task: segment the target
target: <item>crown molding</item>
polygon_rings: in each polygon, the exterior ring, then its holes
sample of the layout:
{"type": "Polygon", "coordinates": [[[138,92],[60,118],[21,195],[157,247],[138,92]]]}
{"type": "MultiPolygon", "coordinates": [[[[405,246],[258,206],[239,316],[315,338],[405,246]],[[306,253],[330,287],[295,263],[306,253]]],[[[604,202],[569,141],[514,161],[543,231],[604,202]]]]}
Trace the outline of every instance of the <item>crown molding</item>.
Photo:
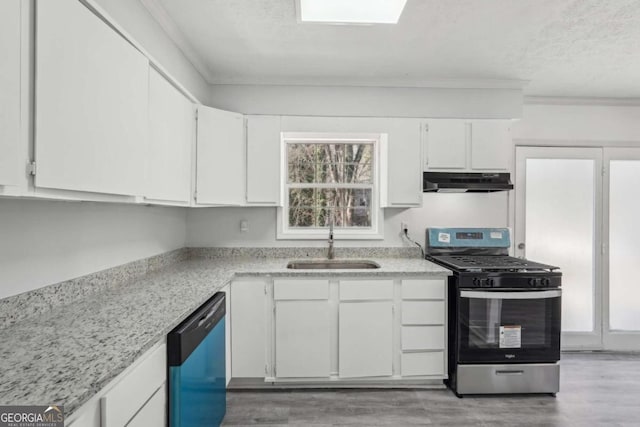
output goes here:
{"type": "Polygon", "coordinates": [[[604,97],[572,97],[550,96],[524,96],[524,105],[561,105],[584,106],[640,106],[640,98],[626,98],[604,97]]]}
{"type": "Polygon", "coordinates": [[[212,76],[211,71],[202,57],[192,46],[178,26],[158,0],[139,0],[141,3],[169,37],[171,39],[208,84],[211,84],[212,76]]]}
{"type": "Polygon", "coordinates": [[[218,77],[211,80],[211,85],[230,86],[311,86],[334,87],[365,87],[388,88],[423,88],[446,89],[504,89],[521,90],[530,82],[521,80],[475,79],[431,79],[427,78],[419,79],[402,78],[336,77],[287,77],[231,78],[218,77]]]}

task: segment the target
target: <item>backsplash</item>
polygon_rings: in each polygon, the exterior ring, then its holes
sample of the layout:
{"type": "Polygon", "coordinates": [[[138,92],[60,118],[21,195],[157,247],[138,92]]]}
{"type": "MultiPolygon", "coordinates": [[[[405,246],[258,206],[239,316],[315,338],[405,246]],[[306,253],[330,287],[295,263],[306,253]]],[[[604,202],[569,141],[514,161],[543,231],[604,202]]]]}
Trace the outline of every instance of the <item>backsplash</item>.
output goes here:
{"type": "MultiPolygon", "coordinates": [[[[223,248],[217,247],[205,247],[203,248],[189,248],[190,257],[207,258],[238,257],[249,258],[327,258],[327,247],[266,247],[262,248],[246,247],[227,247],[223,248]]],[[[419,248],[415,247],[338,247],[334,249],[335,258],[365,258],[369,257],[378,258],[421,258],[421,252],[419,248]]]]}

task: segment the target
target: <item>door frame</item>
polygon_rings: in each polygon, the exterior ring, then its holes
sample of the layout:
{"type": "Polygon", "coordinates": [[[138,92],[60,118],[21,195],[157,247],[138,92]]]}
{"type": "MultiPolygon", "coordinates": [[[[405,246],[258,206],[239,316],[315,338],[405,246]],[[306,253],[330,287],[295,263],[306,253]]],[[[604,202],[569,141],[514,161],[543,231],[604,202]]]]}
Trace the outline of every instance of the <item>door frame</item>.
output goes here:
{"type": "Polygon", "coordinates": [[[526,253],[526,248],[518,249],[518,242],[524,242],[526,234],[525,223],[526,177],[526,170],[525,163],[527,158],[587,159],[594,160],[594,231],[593,288],[592,292],[593,304],[593,330],[589,332],[562,332],[562,350],[599,350],[603,348],[603,313],[604,309],[603,294],[603,222],[603,206],[601,202],[603,194],[603,149],[599,147],[579,147],[537,146],[517,145],[515,152],[515,180],[514,243],[514,254],[519,257],[524,257],[526,253]]]}

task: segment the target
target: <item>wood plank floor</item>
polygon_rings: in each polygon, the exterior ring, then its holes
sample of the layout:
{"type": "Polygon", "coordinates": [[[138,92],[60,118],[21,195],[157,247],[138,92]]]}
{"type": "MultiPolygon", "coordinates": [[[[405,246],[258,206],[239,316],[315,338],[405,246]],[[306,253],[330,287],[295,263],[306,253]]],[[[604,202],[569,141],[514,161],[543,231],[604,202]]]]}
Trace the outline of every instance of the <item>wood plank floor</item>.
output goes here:
{"type": "Polygon", "coordinates": [[[480,426],[640,426],[640,354],[618,353],[564,353],[561,363],[561,389],[557,396],[470,397],[459,399],[447,390],[380,390],[246,391],[228,392],[225,426],[249,425],[344,426],[348,425],[371,426],[410,426],[417,425],[480,426]]]}

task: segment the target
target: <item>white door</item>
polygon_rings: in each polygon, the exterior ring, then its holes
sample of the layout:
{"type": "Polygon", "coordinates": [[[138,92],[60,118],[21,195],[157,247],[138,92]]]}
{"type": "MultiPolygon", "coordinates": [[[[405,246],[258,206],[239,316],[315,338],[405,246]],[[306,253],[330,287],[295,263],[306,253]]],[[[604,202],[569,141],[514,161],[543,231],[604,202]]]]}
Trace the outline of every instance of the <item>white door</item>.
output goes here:
{"type": "Polygon", "coordinates": [[[245,160],[244,119],[242,114],[212,108],[199,105],[197,116],[197,191],[196,200],[198,204],[227,205],[243,205],[245,201],[245,160]]]}
{"type": "Polygon", "coordinates": [[[147,154],[147,165],[145,195],[147,199],[177,202],[189,202],[191,194],[191,171],[192,153],[195,129],[195,108],[191,101],[187,98],[157,71],[149,67],[149,140],[147,154]]]}
{"type": "Polygon", "coordinates": [[[562,323],[562,348],[583,348],[596,349],[602,347],[601,262],[601,235],[602,211],[600,202],[602,191],[602,150],[597,148],[516,147],[516,199],[515,254],[532,260],[559,266],[563,274],[562,323]]]}
{"type": "Polygon", "coordinates": [[[609,283],[604,292],[604,345],[606,349],[636,350],[640,349],[640,282],[637,278],[637,269],[640,262],[640,228],[638,224],[640,217],[640,199],[637,195],[640,182],[640,148],[606,148],[604,152],[605,173],[604,178],[604,268],[603,275],[605,283],[609,283]]]}
{"type": "Polygon", "coordinates": [[[276,301],[275,326],[275,356],[276,378],[306,378],[315,377],[328,378],[330,374],[330,326],[329,315],[330,309],[328,300],[314,300],[310,301],[276,301]]]}
{"type": "Polygon", "coordinates": [[[340,378],[388,376],[392,375],[392,350],[393,344],[392,337],[393,317],[391,301],[378,301],[374,302],[341,302],[339,309],[339,374],[340,378]]]}
{"type": "Polygon", "coordinates": [[[0,59],[0,114],[0,185],[18,185],[25,165],[20,163],[20,123],[21,119],[20,115],[21,53],[21,0],[5,0],[0,3],[0,59]]]}
{"type": "Polygon", "coordinates": [[[428,124],[428,131],[426,137],[426,147],[425,170],[465,169],[467,156],[467,125],[465,121],[461,120],[431,120],[428,124]]]}
{"type": "Polygon", "coordinates": [[[148,84],[149,70],[147,58],[79,1],[75,0],[38,1],[36,21],[36,68],[35,159],[37,164],[36,187],[136,196],[144,194],[144,177],[148,128],[148,84]]]}

